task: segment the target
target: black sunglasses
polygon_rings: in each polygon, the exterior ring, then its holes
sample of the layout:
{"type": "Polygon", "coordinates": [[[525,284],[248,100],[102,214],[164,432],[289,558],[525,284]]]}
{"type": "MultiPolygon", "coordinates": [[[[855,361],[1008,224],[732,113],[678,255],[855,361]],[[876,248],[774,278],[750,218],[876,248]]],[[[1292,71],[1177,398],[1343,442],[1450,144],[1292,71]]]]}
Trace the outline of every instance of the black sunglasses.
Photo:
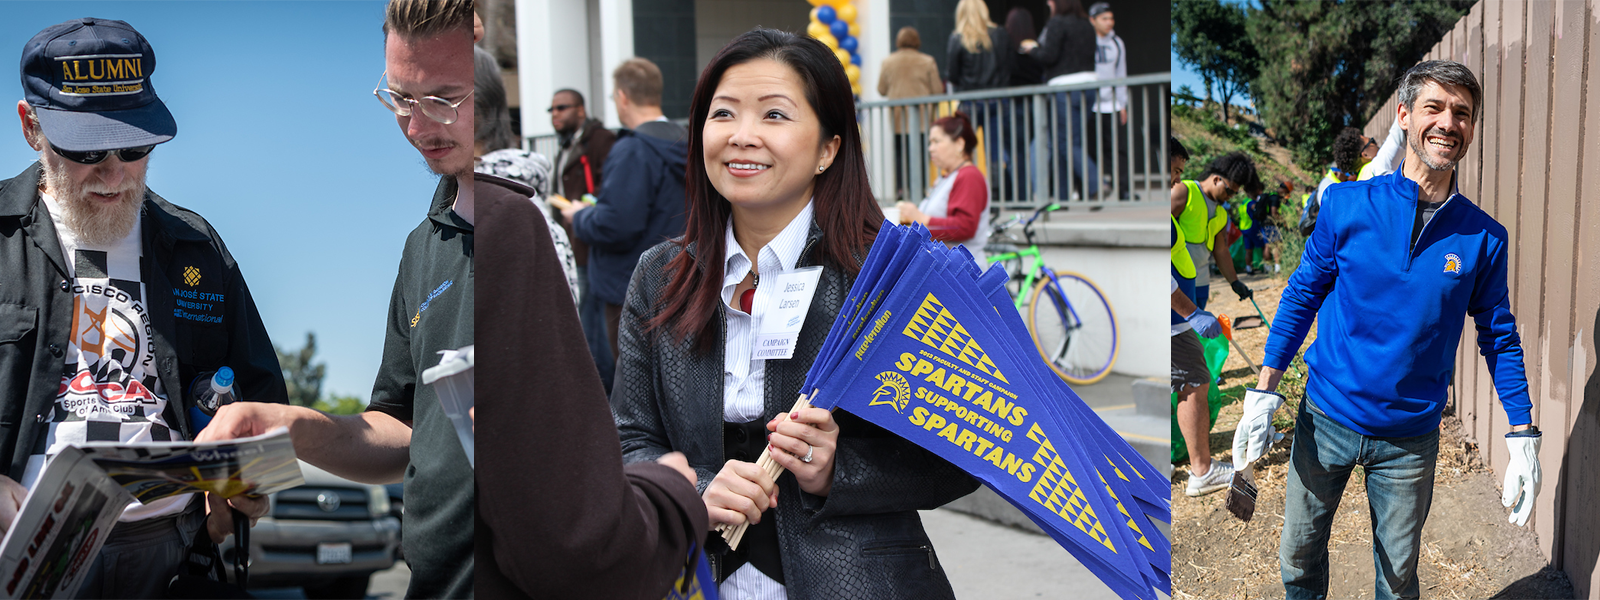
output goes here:
{"type": "Polygon", "coordinates": [[[559,111],[564,111],[575,107],[579,105],[573,104],[558,104],[550,107],[546,112],[553,113],[559,111]]]}
{"type": "Polygon", "coordinates": [[[113,150],[87,151],[81,152],[63,150],[51,144],[52,150],[61,157],[76,163],[89,165],[101,163],[111,154],[115,154],[124,162],[132,162],[140,160],[150,154],[156,145],[151,145],[113,150]]]}

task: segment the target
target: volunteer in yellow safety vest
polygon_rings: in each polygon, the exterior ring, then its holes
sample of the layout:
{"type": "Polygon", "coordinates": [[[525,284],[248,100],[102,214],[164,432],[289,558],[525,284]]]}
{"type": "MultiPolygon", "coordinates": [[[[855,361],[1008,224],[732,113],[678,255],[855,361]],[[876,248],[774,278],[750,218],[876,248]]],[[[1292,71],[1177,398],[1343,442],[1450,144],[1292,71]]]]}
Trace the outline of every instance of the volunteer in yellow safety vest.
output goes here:
{"type": "Polygon", "coordinates": [[[1195,267],[1179,229],[1178,221],[1173,217],[1171,255],[1172,273],[1171,310],[1171,392],[1177,396],[1173,417],[1189,455],[1189,473],[1185,493],[1192,498],[1226,489],[1230,483],[1233,471],[1231,463],[1212,460],[1209,440],[1210,423],[1207,397],[1211,375],[1205,361],[1204,350],[1200,337],[1214,338],[1221,334],[1221,326],[1214,315],[1196,306],[1193,300],[1195,267]]]}
{"type": "Polygon", "coordinates": [[[1241,300],[1250,298],[1252,293],[1248,286],[1238,280],[1225,242],[1222,237],[1227,220],[1226,210],[1222,204],[1237,194],[1242,187],[1256,181],[1257,177],[1253,163],[1241,152],[1233,152],[1214,159],[1198,180],[1184,180],[1173,186],[1171,196],[1171,211],[1195,264],[1195,304],[1203,310],[1209,295],[1209,270],[1207,258],[1214,258],[1221,273],[1241,300]]]}

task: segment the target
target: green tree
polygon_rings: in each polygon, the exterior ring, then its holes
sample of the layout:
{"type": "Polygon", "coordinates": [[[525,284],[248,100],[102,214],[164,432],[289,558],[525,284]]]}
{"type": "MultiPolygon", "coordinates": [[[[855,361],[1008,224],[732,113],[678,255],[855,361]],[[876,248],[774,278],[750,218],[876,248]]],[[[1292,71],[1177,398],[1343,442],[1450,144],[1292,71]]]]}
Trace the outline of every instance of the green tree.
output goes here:
{"type": "Polygon", "coordinates": [[[1251,81],[1256,77],[1259,58],[1256,48],[1247,35],[1247,14],[1241,5],[1225,4],[1219,0],[1174,0],[1171,14],[1173,38],[1172,44],[1180,62],[1188,66],[1201,76],[1206,86],[1207,101],[1211,101],[1211,90],[1215,88],[1221,100],[1221,122],[1228,123],[1228,111],[1232,98],[1237,95],[1246,95],[1251,81]]]}
{"type": "MultiPolygon", "coordinates": [[[[1250,41],[1263,58],[1249,91],[1267,127],[1291,150],[1296,163],[1307,170],[1318,170],[1331,159],[1331,145],[1340,128],[1365,124],[1395,90],[1398,78],[1432,48],[1476,0],[1396,0],[1303,2],[1288,0],[1258,0],[1259,6],[1248,7],[1247,31],[1250,41]]],[[[1174,4],[1174,21],[1179,15],[1174,4]]]]}
{"type": "Polygon", "coordinates": [[[312,361],[316,353],[316,341],[314,333],[308,331],[305,346],[297,351],[287,352],[275,347],[278,359],[285,378],[290,405],[313,407],[321,397],[322,386],[326,368],[325,363],[312,361]]]}
{"type": "Polygon", "coordinates": [[[358,414],[365,410],[367,404],[354,396],[331,395],[328,399],[316,401],[312,408],[329,414],[342,415],[358,414]]]}

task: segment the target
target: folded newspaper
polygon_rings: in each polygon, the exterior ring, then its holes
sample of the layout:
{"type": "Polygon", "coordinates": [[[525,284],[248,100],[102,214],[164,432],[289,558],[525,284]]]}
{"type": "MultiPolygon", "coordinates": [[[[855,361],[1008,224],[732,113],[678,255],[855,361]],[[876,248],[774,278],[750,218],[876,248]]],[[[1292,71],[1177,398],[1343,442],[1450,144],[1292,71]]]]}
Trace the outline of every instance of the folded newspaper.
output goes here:
{"type": "Polygon", "coordinates": [[[200,444],[183,442],[134,444],[98,443],[65,448],[50,459],[0,542],[0,598],[72,598],[124,508],[136,499],[147,502],[180,494],[210,491],[228,497],[246,493],[267,494],[303,483],[286,427],[259,436],[200,444]]]}

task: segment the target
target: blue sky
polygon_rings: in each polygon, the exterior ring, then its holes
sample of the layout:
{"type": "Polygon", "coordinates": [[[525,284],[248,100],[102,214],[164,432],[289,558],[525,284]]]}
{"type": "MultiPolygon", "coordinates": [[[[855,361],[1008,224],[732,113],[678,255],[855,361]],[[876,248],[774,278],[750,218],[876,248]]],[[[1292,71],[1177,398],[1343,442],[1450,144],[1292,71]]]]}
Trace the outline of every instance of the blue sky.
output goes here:
{"type": "MultiPolygon", "coordinates": [[[[1175,93],[1182,85],[1187,85],[1192,88],[1196,96],[1204,98],[1205,94],[1204,80],[1197,74],[1181,63],[1175,50],[1169,49],[1171,57],[1172,89],[1175,93]]],[[[1258,8],[1260,6],[1248,0],[1222,0],[1226,4],[1242,4],[1258,8]]],[[[1247,96],[1233,98],[1232,103],[1253,106],[1253,101],[1247,96]]]]}
{"type": "Polygon", "coordinates": [[[273,341],[283,348],[300,348],[308,331],[317,333],[320,358],[328,365],[324,391],[367,398],[380,360],[386,311],[406,234],[423,220],[437,180],[405,139],[394,118],[371,94],[383,71],[382,0],[326,2],[4,2],[0,29],[0,54],[0,94],[8,103],[10,141],[0,141],[0,179],[13,177],[38,158],[22,139],[13,103],[23,98],[18,69],[24,43],[43,28],[74,18],[95,17],[126,20],[151,41],[157,62],[150,81],[178,122],[178,136],[153,152],[148,181],[150,188],[171,201],[202,214],[221,235],[244,274],[273,341]]]}

